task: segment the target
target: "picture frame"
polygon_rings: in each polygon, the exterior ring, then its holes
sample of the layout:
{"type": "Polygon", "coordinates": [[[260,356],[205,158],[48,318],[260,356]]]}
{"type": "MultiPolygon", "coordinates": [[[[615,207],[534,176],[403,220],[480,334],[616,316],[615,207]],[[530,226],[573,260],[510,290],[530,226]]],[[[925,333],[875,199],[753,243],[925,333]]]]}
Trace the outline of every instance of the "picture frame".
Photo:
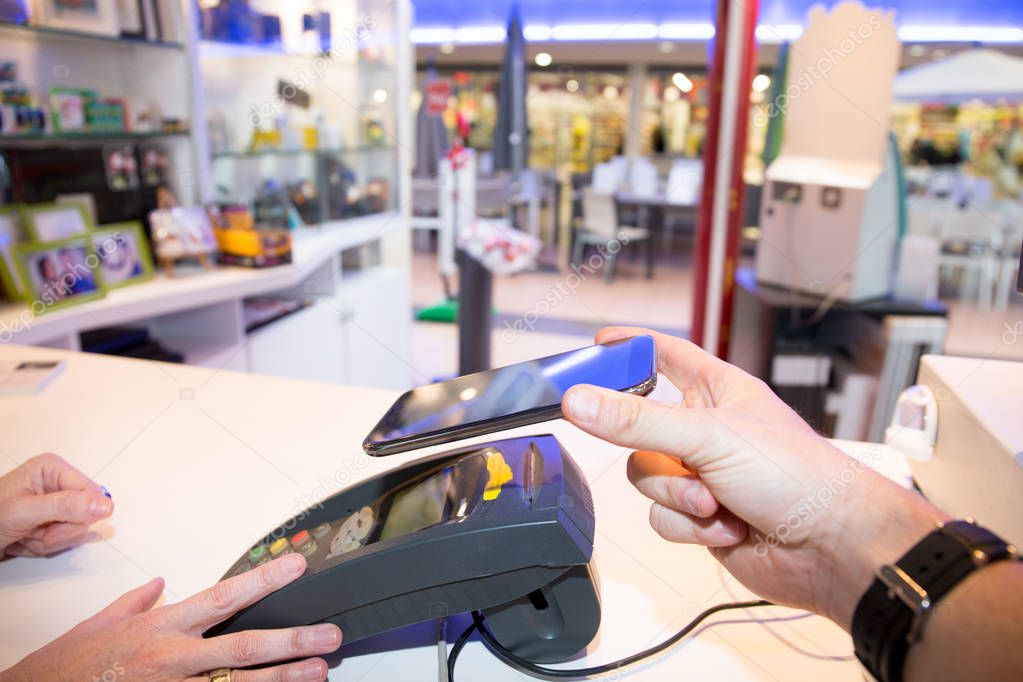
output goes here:
{"type": "Polygon", "coordinates": [[[57,203],[26,205],[21,208],[21,214],[24,226],[32,241],[41,242],[51,242],[86,235],[92,226],[86,207],[81,202],[57,203]]]}
{"type": "Polygon", "coordinates": [[[24,286],[17,268],[14,248],[16,244],[28,241],[19,206],[0,206],[0,284],[9,299],[20,300],[24,298],[24,286]]]}
{"type": "Polygon", "coordinates": [[[137,189],[140,183],[135,146],[131,144],[104,145],[102,152],[107,181],[109,189],[115,191],[124,191],[137,189]]]}
{"type": "Polygon", "coordinates": [[[144,17],[143,0],[115,0],[117,19],[120,35],[124,37],[140,39],[146,38],[146,26],[144,17]]]}
{"type": "Polygon", "coordinates": [[[20,275],[13,261],[13,246],[9,251],[5,250],[0,253],[0,285],[4,299],[10,301],[17,301],[24,300],[24,290],[20,283],[20,275]]]}
{"type": "Polygon", "coordinates": [[[96,202],[94,195],[88,192],[73,192],[75,193],[57,194],[53,203],[64,205],[79,205],[83,207],[88,218],[88,224],[93,226],[98,224],[98,216],[96,202]]]}
{"type": "Polygon", "coordinates": [[[33,0],[33,22],[39,25],[59,29],[110,36],[119,35],[118,16],[114,0],[33,0]]]}
{"type": "Polygon", "coordinates": [[[56,132],[82,132],[88,129],[87,108],[89,102],[94,93],[84,89],[56,86],[50,88],[49,97],[53,127],[56,132]]]}
{"type": "Polygon", "coordinates": [[[86,234],[58,241],[21,244],[15,247],[16,261],[20,278],[25,284],[24,300],[35,315],[39,315],[70,306],[101,299],[106,295],[106,289],[99,271],[97,258],[94,252],[90,235],[86,234]],[[41,302],[42,310],[37,309],[41,302]]]}
{"type": "Polygon", "coordinates": [[[163,209],[152,211],[149,217],[156,258],[163,261],[196,256],[203,256],[216,252],[218,247],[212,224],[205,209],[201,207],[181,207],[183,208],[163,209]]]}
{"type": "Polygon", "coordinates": [[[104,286],[109,290],[137,284],[151,279],[154,275],[154,266],[143,227],[140,222],[126,222],[97,227],[90,233],[93,249],[99,260],[100,273],[104,286]]]}

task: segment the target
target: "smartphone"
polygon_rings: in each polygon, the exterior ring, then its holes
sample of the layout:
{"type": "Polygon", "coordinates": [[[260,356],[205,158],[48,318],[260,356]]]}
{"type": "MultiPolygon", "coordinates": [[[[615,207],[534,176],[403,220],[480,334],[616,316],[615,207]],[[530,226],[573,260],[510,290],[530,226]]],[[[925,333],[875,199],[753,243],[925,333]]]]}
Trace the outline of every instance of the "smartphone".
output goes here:
{"type": "Polygon", "coordinates": [[[522,363],[463,376],[410,390],[396,401],[363,442],[364,451],[373,456],[383,456],[554,419],[561,418],[561,398],[572,385],[590,384],[624,392],[646,395],[656,386],[656,356],[653,336],[643,335],[579,349],[522,363]]]}

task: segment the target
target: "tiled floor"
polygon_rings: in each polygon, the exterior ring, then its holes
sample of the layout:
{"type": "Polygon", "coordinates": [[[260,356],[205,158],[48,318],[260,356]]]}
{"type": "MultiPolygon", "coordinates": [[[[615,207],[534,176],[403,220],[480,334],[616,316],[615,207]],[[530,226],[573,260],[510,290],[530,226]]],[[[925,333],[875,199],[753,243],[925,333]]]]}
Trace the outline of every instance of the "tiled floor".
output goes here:
{"type": "MultiPolygon", "coordinates": [[[[614,324],[632,324],[650,327],[679,335],[687,335],[692,315],[692,269],[687,257],[677,254],[659,261],[653,280],[644,278],[641,259],[631,260],[626,253],[620,260],[615,281],[606,285],[601,271],[586,273],[533,272],[494,279],[495,328],[491,340],[492,364],[499,366],[587,345],[598,328],[614,324]]],[[[1016,296],[1007,311],[984,311],[972,303],[949,301],[950,309],[946,353],[1023,361],[1023,296],[1016,296]]],[[[454,375],[457,363],[457,328],[452,324],[417,322],[414,327],[414,362],[420,374],[436,378],[454,375]]],[[[434,304],[444,297],[433,253],[416,253],[413,264],[413,301],[417,308],[434,304]]]]}

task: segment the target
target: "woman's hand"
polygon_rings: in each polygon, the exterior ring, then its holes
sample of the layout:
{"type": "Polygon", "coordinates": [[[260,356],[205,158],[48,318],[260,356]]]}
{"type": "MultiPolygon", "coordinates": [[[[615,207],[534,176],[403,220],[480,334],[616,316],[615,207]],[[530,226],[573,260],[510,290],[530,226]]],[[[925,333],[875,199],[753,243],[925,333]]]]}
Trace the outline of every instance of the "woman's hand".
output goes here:
{"type": "Polygon", "coordinates": [[[152,609],[163,590],[163,580],[158,578],[120,597],[117,601],[0,675],[2,682],[38,680],[73,681],[97,679],[114,679],[155,681],[206,680],[205,673],[221,668],[232,669],[232,682],[282,682],[286,680],[325,680],[328,666],[322,659],[309,657],[330,653],[341,645],[341,631],[336,625],[327,624],[276,630],[248,631],[204,639],[202,632],[301,576],[307,566],[303,555],[290,554],[218,584],[179,603],[152,609]],[[255,670],[234,670],[281,661],[289,663],[255,670]]]}
{"type": "Polygon", "coordinates": [[[46,556],[80,544],[85,538],[91,524],[108,517],[113,512],[113,504],[100,487],[57,455],[48,453],[36,456],[0,478],[0,556],[46,556]]]}
{"type": "Polygon", "coordinates": [[[753,591],[775,602],[820,612],[848,629],[854,607],[879,565],[896,560],[943,517],[936,509],[830,445],[761,381],[708,354],[690,342],[642,329],[608,328],[597,334],[598,343],[638,334],[655,336],[659,370],[683,393],[682,405],[668,405],[643,397],[586,386],[572,387],[563,400],[564,417],[581,429],[610,442],[638,449],[628,463],[628,477],[653,502],[650,525],[667,540],[706,545],[731,573],[753,591]]]}

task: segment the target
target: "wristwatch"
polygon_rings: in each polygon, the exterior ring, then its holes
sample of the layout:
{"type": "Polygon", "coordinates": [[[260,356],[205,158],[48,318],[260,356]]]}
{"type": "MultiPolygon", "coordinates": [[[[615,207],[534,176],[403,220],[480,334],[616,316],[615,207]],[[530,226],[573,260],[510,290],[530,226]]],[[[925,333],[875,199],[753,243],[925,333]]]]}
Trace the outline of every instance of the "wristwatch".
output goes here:
{"type": "Polygon", "coordinates": [[[881,566],[875,580],[859,601],[852,622],[852,634],[856,656],[879,682],[901,682],[904,662],[910,646],[919,640],[928,618],[940,600],[967,576],[986,565],[1004,559],[1015,560],[1019,558],[1016,548],[988,530],[975,524],[971,518],[941,524],[910,550],[895,564],[881,566]]]}

